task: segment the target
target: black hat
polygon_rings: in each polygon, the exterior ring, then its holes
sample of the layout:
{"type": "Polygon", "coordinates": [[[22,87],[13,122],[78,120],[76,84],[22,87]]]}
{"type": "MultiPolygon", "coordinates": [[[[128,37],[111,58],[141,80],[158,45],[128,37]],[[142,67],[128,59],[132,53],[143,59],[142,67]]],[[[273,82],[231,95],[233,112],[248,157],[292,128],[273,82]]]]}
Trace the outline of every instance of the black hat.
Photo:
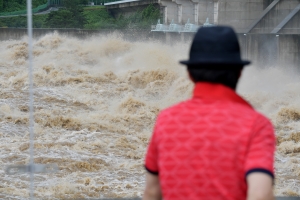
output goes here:
{"type": "Polygon", "coordinates": [[[199,29],[195,36],[191,47],[190,54],[190,59],[186,61],[180,61],[181,64],[192,66],[195,65],[200,67],[203,66],[203,67],[212,65],[215,66],[224,66],[232,68],[239,67],[250,64],[250,62],[242,60],[241,56],[239,43],[236,35],[234,31],[231,27],[221,26],[215,26],[213,27],[203,27],[199,29]]]}

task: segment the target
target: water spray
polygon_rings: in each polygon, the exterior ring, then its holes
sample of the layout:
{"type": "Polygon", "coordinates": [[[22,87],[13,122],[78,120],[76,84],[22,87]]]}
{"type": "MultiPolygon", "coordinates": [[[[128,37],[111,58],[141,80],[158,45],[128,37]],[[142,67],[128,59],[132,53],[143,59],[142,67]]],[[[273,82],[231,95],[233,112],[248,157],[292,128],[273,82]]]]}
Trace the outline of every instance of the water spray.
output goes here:
{"type": "Polygon", "coordinates": [[[34,101],[33,78],[33,42],[32,11],[32,0],[27,0],[27,16],[28,48],[28,61],[29,67],[28,65],[29,88],[29,125],[30,143],[29,152],[30,154],[29,165],[22,165],[20,166],[16,165],[8,166],[6,169],[6,173],[10,175],[18,174],[23,173],[29,173],[30,177],[30,188],[29,186],[30,194],[30,199],[34,200],[34,173],[51,173],[56,172],[58,168],[56,164],[50,164],[46,165],[38,164],[34,164],[34,122],[35,124],[34,115],[34,101]]]}

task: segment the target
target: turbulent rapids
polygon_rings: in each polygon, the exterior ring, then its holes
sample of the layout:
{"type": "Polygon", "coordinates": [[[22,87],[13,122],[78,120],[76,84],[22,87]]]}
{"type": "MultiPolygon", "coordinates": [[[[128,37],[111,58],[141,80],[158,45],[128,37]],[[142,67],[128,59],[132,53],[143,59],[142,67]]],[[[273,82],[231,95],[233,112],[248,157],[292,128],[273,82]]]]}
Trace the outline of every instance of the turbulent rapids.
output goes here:
{"type": "MultiPolygon", "coordinates": [[[[35,174],[35,194],[37,199],[93,198],[116,197],[141,197],[144,185],[144,176],[143,159],[156,116],[161,109],[190,97],[193,87],[192,83],[188,80],[184,67],[178,65],[178,60],[188,57],[189,44],[178,43],[170,46],[155,42],[128,42],[118,35],[100,36],[84,40],[66,37],[56,34],[50,34],[34,41],[35,141],[35,162],[43,164],[58,163],[59,171],[54,174],[35,174]]],[[[253,66],[244,71],[238,90],[252,105],[271,119],[276,130],[277,140],[275,194],[279,195],[292,196],[299,195],[300,173],[300,127],[299,123],[300,117],[300,82],[297,74],[279,66],[266,69],[258,69],[253,66]]],[[[20,199],[29,198],[29,175],[11,175],[4,174],[5,166],[14,164],[21,165],[29,163],[28,100],[27,38],[16,41],[0,41],[0,48],[0,117],[0,198],[20,199]]]]}

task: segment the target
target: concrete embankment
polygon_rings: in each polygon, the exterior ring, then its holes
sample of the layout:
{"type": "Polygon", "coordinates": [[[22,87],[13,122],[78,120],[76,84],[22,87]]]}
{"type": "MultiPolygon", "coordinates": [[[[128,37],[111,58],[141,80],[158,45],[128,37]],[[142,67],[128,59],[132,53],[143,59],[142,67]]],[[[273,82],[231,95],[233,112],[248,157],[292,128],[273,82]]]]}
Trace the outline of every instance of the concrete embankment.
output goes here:
{"type": "MultiPolygon", "coordinates": [[[[35,38],[39,38],[47,34],[50,34],[56,32],[59,34],[82,39],[86,39],[95,36],[109,34],[115,33],[116,34],[120,34],[124,36],[124,38],[130,40],[134,38],[138,38],[143,40],[148,38],[152,36],[150,30],[112,30],[108,29],[96,30],[71,29],[33,29],[33,37],[35,38]]],[[[25,28],[0,28],[0,41],[7,40],[17,40],[27,35],[27,29],[25,28]]]]}
{"type": "MultiPolygon", "coordinates": [[[[240,43],[243,55],[243,57],[253,61],[253,64],[261,67],[280,66],[293,66],[298,69],[300,65],[300,34],[295,34],[239,34],[240,43]]],[[[34,29],[33,34],[34,38],[38,38],[48,34],[56,32],[63,35],[84,39],[86,39],[100,35],[112,34],[113,33],[122,35],[126,40],[135,41],[143,41],[153,39],[160,40],[169,44],[181,42],[190,42],[192,38],[193,34],[189,33],[180,33],[182,34],[174,33],[152,33],[148,30],[93,30],[71,29],[34,29]]],[[[0,41],[7,40],[17,40],[27,35],[27,29],[7,28],[0,28],[0,41]]]]}

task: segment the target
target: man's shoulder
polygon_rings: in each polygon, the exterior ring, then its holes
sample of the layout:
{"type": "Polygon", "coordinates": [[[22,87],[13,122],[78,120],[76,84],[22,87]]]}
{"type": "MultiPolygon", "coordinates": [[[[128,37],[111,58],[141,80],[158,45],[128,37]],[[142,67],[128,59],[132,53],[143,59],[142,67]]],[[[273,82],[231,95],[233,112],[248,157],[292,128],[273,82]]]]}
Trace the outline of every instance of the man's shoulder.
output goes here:
{"type": "Polygon", "coordinates": [[[273,125],[270,119],[263,114],[255,110],[256,116],[256,121],[255,119],[256,126],[267,127],[272,128],[270,129],[274,129],[273,126],[273,125]]]}
{"type": "Polygon", "coordinates": [[[175,115],[183,112],[187,107],[187,106],[191,100],[185,100],[187,101],[183,101],[166,108],[160,111],[159,115],[157,116],[160,117],[164,117],[168,115],[175,115]]]}
{"type": "Polygon", "coordinates": [[[244,120],[251,121],[252,126],[251,124],[252,129],[256,129],[260,127],[260,128],[265,127],[271,129],[273,129],[273,125],[270,119],[262,113],[256,109],[249,106],[239,105],[235,107],[236,111],[240,117],[239,117],[235,120],[242,121],[244,120]]]}
{"type": "Polygon", "coordinates": [[[234,107],[243,115],[245,114],[250,116],[256,120],[257,121],[267,122],[271,123],[268,117],[266,116],[258,110],[251,105],[251,104],[247,102],[248,104],[249,105],[243,104],[236,104],[234,107]]]}
{"type": "Polygon", "coordinates": [[[250,106],[243,105],[239,104],[241,105],[236,105],[234,106],[237,112],[239,112],[241,116],[249,117],[252,118],[255,123],[258,123],[271,124],[271,122],[269,118],[262,113],[256,109],[254,108],[249,104],[250,106]]]}
{"type": "MultiPolygon", "coordinates": [[[[225,106],[218,107],[216,104],[212,103],[209,107],[210,107],[209,110],[213,110],[213,108],[218,109],[227,109],[237,113],[242,116],[246,117],[247,118],[251,118],[252,120],[259,121],[262,123],[269,123],[271,124],[270,120],[265,115],[261,113],[250,105],[233,103],[225,105],[225,106]]],[[[173,105],[160,111],[158,118],[164,118],[167,116],[173,116],[178,114],[182,114],[186,112],[190,112],[194,110],[201,109],[200,102],[194,102],[193,99],[188,99],[190,100],[183,101],[173,105]],[[200,106],[195,106],[198,104],[200,106]]]]}

